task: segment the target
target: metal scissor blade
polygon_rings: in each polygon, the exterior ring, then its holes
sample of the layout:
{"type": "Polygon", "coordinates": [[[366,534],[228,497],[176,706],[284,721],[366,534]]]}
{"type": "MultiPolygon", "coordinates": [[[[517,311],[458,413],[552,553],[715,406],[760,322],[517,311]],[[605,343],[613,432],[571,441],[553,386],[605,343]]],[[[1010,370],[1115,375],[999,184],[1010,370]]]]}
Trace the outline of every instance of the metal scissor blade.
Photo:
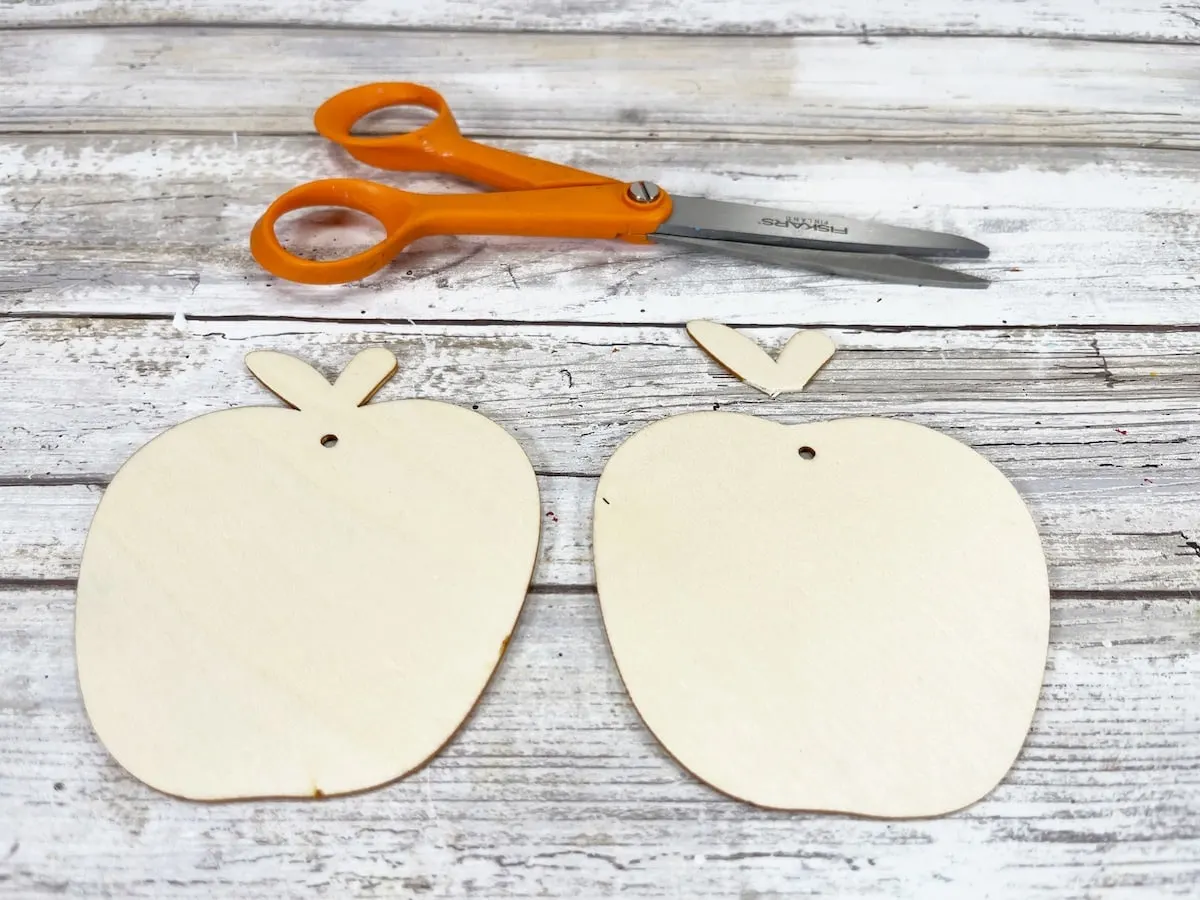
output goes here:
{"type": "Polygon", "coordinates": [[[672,194],[672,214],[655,231],[652,237],[665,235],[813,249],[870,253],[968,258],[987,258],[990,251],[985,245],[957,235],[875,223],[841,217],[818,215],[672,194]]]}
{"type": "Polygon", "coordinates": [[[655,234],[651,238],[656,242],[684,245],[773,265],[813,270],[841,276],[859,277],[893,283],[956,288],[986,288],[991,284],[987,280],[923,262],[889,254],[877,254],[759,245],[749,243],[655,234]]]}

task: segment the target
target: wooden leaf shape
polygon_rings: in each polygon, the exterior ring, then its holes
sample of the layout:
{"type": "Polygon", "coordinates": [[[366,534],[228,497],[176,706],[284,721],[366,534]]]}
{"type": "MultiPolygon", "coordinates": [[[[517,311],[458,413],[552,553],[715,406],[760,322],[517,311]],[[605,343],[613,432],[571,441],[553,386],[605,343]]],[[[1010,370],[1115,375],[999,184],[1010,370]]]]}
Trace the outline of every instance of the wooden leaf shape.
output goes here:
{"type": "Polygon", "coordinates": [[[345,368],[334,383],[334,390],[339,396],[356,406],[366,403],[395,372],[398,365],[393,354],[385,348],[375,347],[364,350],[356,355],[345,368]]]}
{"type": "Polygon", "coordinates": [[[787,343],[777,359],[773,359],[752,339],[727,326],[704,320],[697,320],[687,323],[688,332],[697,343],[727,369],[747,383],[774,398],[783,393],[801,391],[821,367],[832,357],[836,348],[832,341],[821,332],[813,330],[797,332],[787,343]]]}
{"type": "Polygon", "coordinates": [[[297,409],[328,401],[332,385],[308,363],[294,357],[277,351],[261,350],[247,354],[245,362],[250,371],[275,395],[297,409]]]}

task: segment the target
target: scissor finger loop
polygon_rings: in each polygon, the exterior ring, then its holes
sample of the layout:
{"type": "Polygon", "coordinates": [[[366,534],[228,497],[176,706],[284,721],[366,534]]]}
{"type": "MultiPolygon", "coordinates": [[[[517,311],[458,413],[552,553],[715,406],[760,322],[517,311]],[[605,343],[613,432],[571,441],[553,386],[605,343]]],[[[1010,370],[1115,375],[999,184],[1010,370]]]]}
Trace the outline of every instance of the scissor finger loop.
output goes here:
{"type": "Polygon", "coordinates": [[[457,124],[444,98],[431,88],[409,83],[375,83],[346,90],[325,101],[314,114],[314,126],[321,135],[344,148],[354,158],[373,167],[390,170],[421,170],[436,161],[437,155],[460,151],[463,140],[457,124]],[[380,135],[357,135],[352,133],[353,127],[364,117],[380,110],[398,106],[417,106],[436,113],[432,120],[406,132],[380,135]]]}

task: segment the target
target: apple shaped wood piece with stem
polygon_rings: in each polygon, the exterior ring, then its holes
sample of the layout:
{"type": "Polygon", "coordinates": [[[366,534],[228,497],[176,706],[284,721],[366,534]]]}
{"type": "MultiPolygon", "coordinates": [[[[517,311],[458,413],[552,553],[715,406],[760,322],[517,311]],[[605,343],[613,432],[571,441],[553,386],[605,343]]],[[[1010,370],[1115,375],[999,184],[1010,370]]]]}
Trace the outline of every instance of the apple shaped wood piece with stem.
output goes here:
{"type": "Polygon", "coordinates": [[[203,800],[261,797],[317,797],[366,789],[406,775],[434,755],[465,721],[500,660],[524,602],[539,545],[540,504],[535,474],[523,450],[506,431],[480,414],[446,403],[419,399],[366,403],[398,367],[389,350],[374,347],[356,355],[333,384],[299,359],[272,351],[251,352],[245,363],[266,386],[293,407],[242,407],[203,415],[165,431],[129,457],[106,490],[89,530],[78,580],[76,646],[81,693],[95,732],[116,760],[134,776],[168,794],[203,800]]]}
{"type": "MultiPolygon", "coordinates": [[[[955,811],[985,796],[1002,780],[1018,756],[1036,710],[1049,646],[1049,587],[1044,553],[1035,524],[1013,484],[981,454],[942,433],[904,421],[869,417],[786,425],[745,413],[702,411],[659,420],[622,443],[604,469],[595,498],[594,559],[603,621],[620,675],[645,724],[680,765],[719,791],[763,807],[891,818],[932,816],[955,811]]],[[[830,357],[828,340],[797,334],[786,373],[770,373],[771,357],[747,352],[744,337],[713,323],[690,323],[689,330],[733,372],[752,367],[765,391],[794,390],[830,357]]]]}

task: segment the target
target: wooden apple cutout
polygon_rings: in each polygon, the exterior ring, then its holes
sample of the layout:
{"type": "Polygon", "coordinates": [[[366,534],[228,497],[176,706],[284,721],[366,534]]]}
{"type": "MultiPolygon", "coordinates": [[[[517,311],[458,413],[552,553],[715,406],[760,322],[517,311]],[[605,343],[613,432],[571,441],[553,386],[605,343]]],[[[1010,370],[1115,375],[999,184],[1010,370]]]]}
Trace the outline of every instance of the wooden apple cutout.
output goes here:
{"type": "MultiPolygon", "coordinates": [[[[620,674],[645,724],[683,767],[722,792],[763,807],[886,817],[931,816],[960,809],[989,793],[1016,760],[1036,709],[1048,650],[1049,586],[1039,534],[1018,492],[990,462],[958,441],[916,424],[876,417],[784,425],[746,414],[706,411],[680,415],[653,424],[622,443],[603,471],[595,499],[594,558],[603,620],[620,674]]],[[[702,324],[709,353],[743,341],[702,324]]],[[[828,358],[822,340],[805,340],[810,375],[828,358]]],[[[764,354],[752,364],[762,368],[773,362],[764,354]]]]}
{"type": "Polygon", "coordinates": [[[407,774],[435,754],[463,723],[499,662],[524,601],[540,538],[540,501],[534,471],[516,440],[480,414],[445,403],[414,399],[363,405],[397,368],[393,354],[378,347],[358,353],[333,385],[305,363],[279,352],[251,352],[245,362],[261,381],[293,407],[234,408],[186,421],[151,440],[124,464],[103,496],[87,537],[78,583],[76,633],[78,671],[85,707],[99,737],[122,767],[154,788],[186,798],[319,797],[372,787],[407,774]]]}

